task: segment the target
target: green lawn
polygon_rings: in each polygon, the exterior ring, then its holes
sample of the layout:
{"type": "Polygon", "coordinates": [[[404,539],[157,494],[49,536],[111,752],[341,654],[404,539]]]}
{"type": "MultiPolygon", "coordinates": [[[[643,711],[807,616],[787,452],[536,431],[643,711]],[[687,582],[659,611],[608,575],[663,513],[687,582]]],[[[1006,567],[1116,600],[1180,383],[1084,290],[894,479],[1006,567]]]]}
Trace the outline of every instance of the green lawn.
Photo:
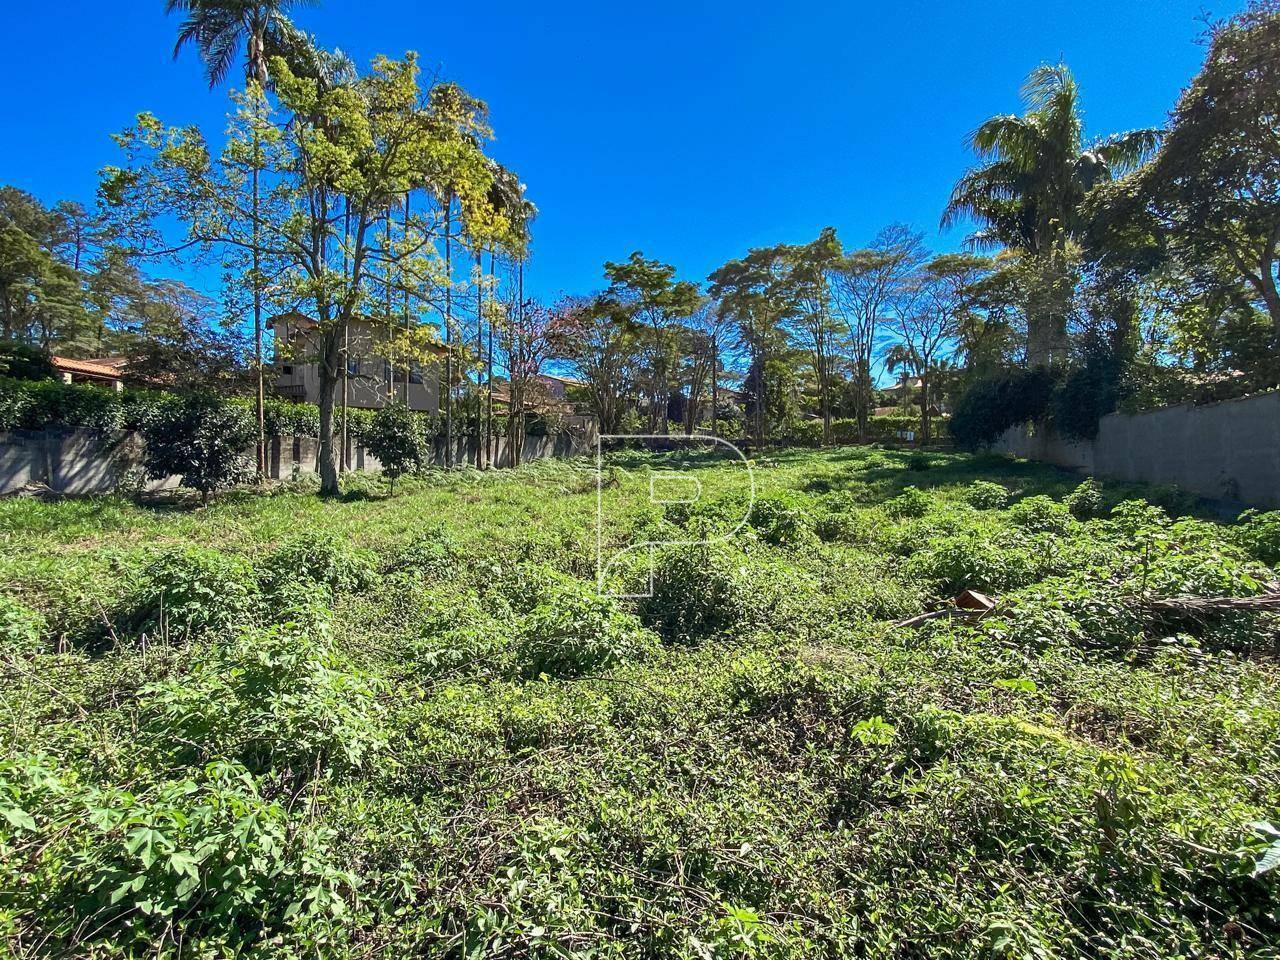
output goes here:
{"type": "MultiPolygon", "coordinates": [[[[783,452],[754,462],[755,502],[748,525],[728,538],[751,499],[744,470],[705,456],[616,456],[601,485],[603,551],[657,541],[652,596],[617,601],[597,594],[597,480],[589,462],[537,462],[513,472],[437,474],[398,483],[395,498],[365,478],[342,500],[318,500],[309,488],[225,495],[204,511],[176,502],[0,500],[0,617],[6,708],[0,719],[0,927],[15,956],[504,957],[1280,957],[1280,871],[1258,872],[1280,848],[1280,721],[1277,618],[1252,611],[1183,617],[1152,612],[1151,597],[1259,595],[1275,580],[1280,524],[1273,515],[1224,526],[1173,493],[1118,485],[1079,490],[1080,478],[1042,466],[981,457],[861,450],[783,452]],[[651,468],[698,478],[702,500],[662,507],[646,502],[651,468]],[[967,587],[999,601],[991,616],[894,624],[942,606],[967,587]]],[[[608,569],[609,586],[644,594],[648,554],[633,550],[608,569]]]]}

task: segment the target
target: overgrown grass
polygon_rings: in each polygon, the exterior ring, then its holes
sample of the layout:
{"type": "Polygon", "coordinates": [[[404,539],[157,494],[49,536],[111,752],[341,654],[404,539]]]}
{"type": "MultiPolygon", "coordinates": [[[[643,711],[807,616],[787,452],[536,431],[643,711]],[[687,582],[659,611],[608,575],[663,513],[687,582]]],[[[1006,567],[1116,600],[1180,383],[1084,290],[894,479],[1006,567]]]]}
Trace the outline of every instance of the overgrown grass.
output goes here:
{"type": "MultiPolygon", "coordinates": [[[[864,450],[781,453],[754,463],[757,509],[731,537],[750,499],[742,471],[705,456],[619,454],[601,486],[605,548],[656,542],[652,596],[619,600],[596,595],[596,479],[589,463],[539,462],[513,472],[438,474],[402,481],[393,499],[368,480],[341,500],[319,500],[309,487],[223,497],[206,510],[120,500],[0,501],[0,644],[6,712],[0,725],[0,928],[14,956],[841,957],[1280,957],[1279,857],[1280,685],[1276,618],[1250,611],[1188,618],[1150,612],[1149,597],[1258,595],[1278,577],[1275,515],[1219,524],[1170,492],[1109,485],[1079,489],[1079,478],[1045,467],[990,458],[864,450]],[[679,466],[702,482],[698,503],[648,504],[648,470],[679,466]],[[997,597],[994,615],[893,625],[940,606],[965,587],[997,597]]],[[[628,593],[647,593],[647,550],[625,555],[607,577],[628,593]]]]}

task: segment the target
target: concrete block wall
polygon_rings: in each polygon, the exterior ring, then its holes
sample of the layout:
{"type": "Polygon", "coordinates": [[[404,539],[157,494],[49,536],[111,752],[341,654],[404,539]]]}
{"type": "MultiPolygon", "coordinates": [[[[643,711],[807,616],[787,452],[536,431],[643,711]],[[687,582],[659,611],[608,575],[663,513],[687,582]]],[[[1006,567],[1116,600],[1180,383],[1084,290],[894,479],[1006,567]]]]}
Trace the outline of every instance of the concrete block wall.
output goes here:
{"type": "Polygon", "coordinates": [[[1105,478],[1170,485],[1212,499],[1236,501],[1261,508],[1280,508],[1280,390],[1244,398],[1199,406],[1186,404],[1132,414],[1110,414],[1101,420],[1096,440],[1077,444],[1046,432],[1036,433],[1026,426],[1012,429],[994,445],[995,451],[1048,462],[1105,478]]]}
{"type": "MultiPolygon", "coordinates": [[[[0,432],[0,495],[15,492],[30,484],[42,484],[59,493],[70,495],[104,494],[114,491],[126,476],[142,474],[142,440],[135,434],[124,432],[103,436],[90,431],[68,430],[0,432]]],[[[268,438],[267,475],[281,481],[318,472],[318,441],[312,437],[286,436],[268,438]]],[[[565,433],[552,437],[527,435],[524,439],[523,460],[580,455],[594,450],[594,435],[565,433]]],[[[353,440],[349,442],[348,462],[353,470],[380,471],[382,466],[370,452],[353,440]]],[[[476,439],[459,437],[454,444],[454,464],[475,463],[476,439]]],[[[177,487],[177,477],[145,482],[142,486],[149,491],[177,487]]],[[[446,462],[444,440],[435,441],[432,461],[439,466],[446,462]]],[[[505,437],[497,445],[497,465],[506,466],[510,464],[505,437]]],[[[250,463],[256,458],[254,449],[244,451],[250,463]]]]}

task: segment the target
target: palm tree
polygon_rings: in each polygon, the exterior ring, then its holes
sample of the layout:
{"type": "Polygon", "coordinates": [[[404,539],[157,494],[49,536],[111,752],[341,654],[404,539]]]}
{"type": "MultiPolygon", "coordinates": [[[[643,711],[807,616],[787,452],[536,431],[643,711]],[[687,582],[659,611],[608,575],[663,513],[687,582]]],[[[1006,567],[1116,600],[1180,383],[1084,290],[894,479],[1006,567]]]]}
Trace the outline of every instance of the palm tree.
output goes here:
{"type": "Polygon", "coordinates": [[[299,50],[299,42],[305,38],[286,15],[290,8],[314,0],[166,0],[166,14],[180,13],[186,16],[179,29],[174,51],[175,59],[184,47],[192,45],[198,49],[211,88],[224,83],[242,48],[245,56],[245,78],[265,88],[269,82],[268,61],[270,57],[299,50]]]}
{"type": "MultiPolygon", "coordinates": [[[[203,62],[211,89],[225,81],[243,46],[245,61],[245,76],[256,110],[269,80],[268,59],[278,54],[297,61],[300,51],[312,46],[308,38],[297,29],[286,15],[290,7],[311,0],[166,0],[166,14],[184,14],[174,49],[175,60],[184,47],[195,45],[203,62]]],[[[266,472],[265,401],[263,349],[261,261],[259,227],[261,154],[258,130],[255,123],[252,180],[252,267],[255,361],[257,378],[256,411],[258,429],[257,468],[259,478],[266,472]]],[[[336,71],[341,68],[316,57],[314,62],[318,72],[331,65],[336,71]]]]}
{"type": "MultiPolygon", "coordinates": [[[[1061,64],[1040,66],[1027,77],[1021,92],[1027,109],[1023,116],[1003,115],[986,120],[971,136],[970,142],[981,163],[956,183],[941,222],[947,228],[965,217],[978,222],[979,228],[968,240],[978,248],[1006,247],[1033,257],[1061,257],[1069,240],[1081,237],[1085,226],[1081,212],[1084,198],[1096,186],[1141,164],[1157,146],[1160,132],[1150,129],[1136,130],[1084,144],[1078,85],[1067,66],[1061,64]]],[[[1047,362],[1054,334],[1043,330],[1043,324],[1033,323],[1038,332],[1028,342],[1028,365],[1047,362]],[[1037,334],[1048,333],[1042,342],[1037,334]]]]}

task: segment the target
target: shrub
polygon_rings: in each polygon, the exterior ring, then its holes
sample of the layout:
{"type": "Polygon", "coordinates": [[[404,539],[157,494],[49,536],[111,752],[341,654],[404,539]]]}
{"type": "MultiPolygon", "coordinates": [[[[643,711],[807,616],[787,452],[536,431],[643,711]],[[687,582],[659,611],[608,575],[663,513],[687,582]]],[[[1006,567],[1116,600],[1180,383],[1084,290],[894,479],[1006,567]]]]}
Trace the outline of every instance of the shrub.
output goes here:
{"type": "Polygon", "coordinates": [[[522,618],[517,632],[516,653],[524,676],[535,677],[543,674],[562,678],[573,677],[637,658],[642,652],[657,646],[637,617],[619,610],[613,599],[599,595],[594,586],[569,577],[555,577],[556,583],[532,611],[522,618]]]}
{"type": "Polygon", "coordinates": [[[956,445],[964,449],[978,449],[994,443],[1005,431],[1019,424],[1040,421],[1045,417],[1055,381],[1053,376],[1043,368],[1025,371],[1014,371],[973,384],[958,399],[950,423],[950,433],[956,445]]]}
{"type": "Polygon", "coordinates": [[[404,474],[419,469],[426,459],[426,444],[420,422],[403,403],[396,402],[378,410],[372,419],[364,439],[371,453],[380,461],[383,474],[389,478],[391,492],[393,493],[395,479],[404,474]]]}
{"type": "Polygon", "coordinates": [[[197,634],[218,632],[251,621],[260,611],[259,587],[252,564],[245,558],[208,548],[190,545],[161,552],[142,571],[142,585],[135,595],[129,625],[133,631],[183,641],[197,634]]]}
{"type": "Polygon", "coordinates": [[[26,912],[37,908],[56,920],[44,933],[64,947],[52,950],[59,955],[99,955],[84,940],[102,945],[102,955],[148,953],[180,923],[185,944],[194,953],[210,956],[240,955],[246,945],[287,932],[291,937],[328,937],[355,898],[355,876],[334,861],[335,831],[309,823],[299,830],[286,804],[265,799],[256,779],[238,765],[223,762],[168,780],[125,788],[91,786],[43,756],[0,761],[0,797],[20,815],[12,830],[33,846],[33,856],[22,861],[25,882],[7,886],[26,912]]]}
{"type": "Polygon", "coordinates": [[[930,496],[923,491],[913,486],[907,486],[901,494],[885,502],[883,508],[888,516],[893,519],[917,518],[923,516],[928,510],[932,502],[930,496]]]}
{"type": "Polygon", "coordinates": [[[1087,520],[1101,515],[1103,508],[1103,498],[1100,485],[1094,479],[1090,478],[1082,482],[1064,501],[1070,513],[1079,520],[1087,520]]]}
{"type": "Polygon", "coordinates": [[[445,578],[456,570],[459,562],[458,544],[442,523],[437,522],[396,552],[386,567],[386,573],[410,573],[417,576],[438,579],[445,578]]]}
{"type": "Polygon", "coordinates": [[[242,630],[210,646],[190,675],[144,688],[140,710],[143,741],[161,755],[176,754],[176,760],[197,764],[217,758],[233,758],[252,771],[286,770],[308,778],[318,771],[345,771],[358,768],[385,746],[385,736],[377,720],[379,683],[351,669],[333,649],[326,617],[318,616],[309,624],[292,622],[267,628],[242,630]]]}
{"type": "Polygon", "coordinates": [[[1038,495],[1022,499],[1010,509],[1008,515],[1015,524],[1033,532],[1064,533],[1069,529],[1072,521],[1071,513],[1066,506],[1046,496],[1038,495]]]}
{"type": "Polygon", "coordinates": [[[1006,547],[982,536],[956,535],[946,537],[921,549],[906,562],[905,571],[909,576],[931,583],[944,595],[953,595],[965,589],[997,592],[1025,585],[1034,581],[1038,573],[1037,561],[1030,546],[1023,544],[1006,547]]]}
{"type": "Polygon", "coordinates": [[[318,533],[299,535],[283,543],[258,564],[260,583],[264,594],[275,600],[285,599],[299,591],[310,595],[317,587],[331,594],[356,592],[367,588],[375,576],[373,563],[368,555],[352,549],[334,535],[318,533]]]}
{"type": "Polygon", "coordinates": [[[744,617],[748,602],[748,587],[741,556],[722,543],[700,543],[670,547],[655,557],[652,595],[641,601],[641,616],[669,643],[692,644],[719,634],[736,624],[744,617]]]}
{"type": "Polygon", "coordinates": [[[209,394],[170,398],[141,425],[146,444],[144,464],[148,474],[153,480],[178,475],[184,485],[199,491],[206,505],[212,492],[235,483],[249,476],[250,464],[242,452],[256,441],[256,427],[246,410],[209,394]]]}
{"type": "Polygon", "coordinates": [[[1280,511],[1261,513],[1255,510],[1250,510],[1242,514],[1235,529],[1238,540],[1255,559],[1272,566],[1280,565],[1280,511]]]}
{"type": "Polygon", "coordinates": [[[47,626],[44,616],[7,595],[0,594],[0,654],[26,654],[38,651],[42,645],[47,626]]]}
{"type": "Polygon", "coordinates": [[[775,545],[794,545],[807,539],[812,535],[813,521],[806,504],[801,496],[789,492],[765,494],[756,497],[752,506],[749,522],[765,542],[775,545]]]}
{"type": "Polygon", "coordinates": [[[988,481],[979,480],[968,486],[965,496],[966,501],[976,509],[986,510],[1003,509],[1008,503],[1010,496],[1008,489],[1001,484],[988,481]]]}

